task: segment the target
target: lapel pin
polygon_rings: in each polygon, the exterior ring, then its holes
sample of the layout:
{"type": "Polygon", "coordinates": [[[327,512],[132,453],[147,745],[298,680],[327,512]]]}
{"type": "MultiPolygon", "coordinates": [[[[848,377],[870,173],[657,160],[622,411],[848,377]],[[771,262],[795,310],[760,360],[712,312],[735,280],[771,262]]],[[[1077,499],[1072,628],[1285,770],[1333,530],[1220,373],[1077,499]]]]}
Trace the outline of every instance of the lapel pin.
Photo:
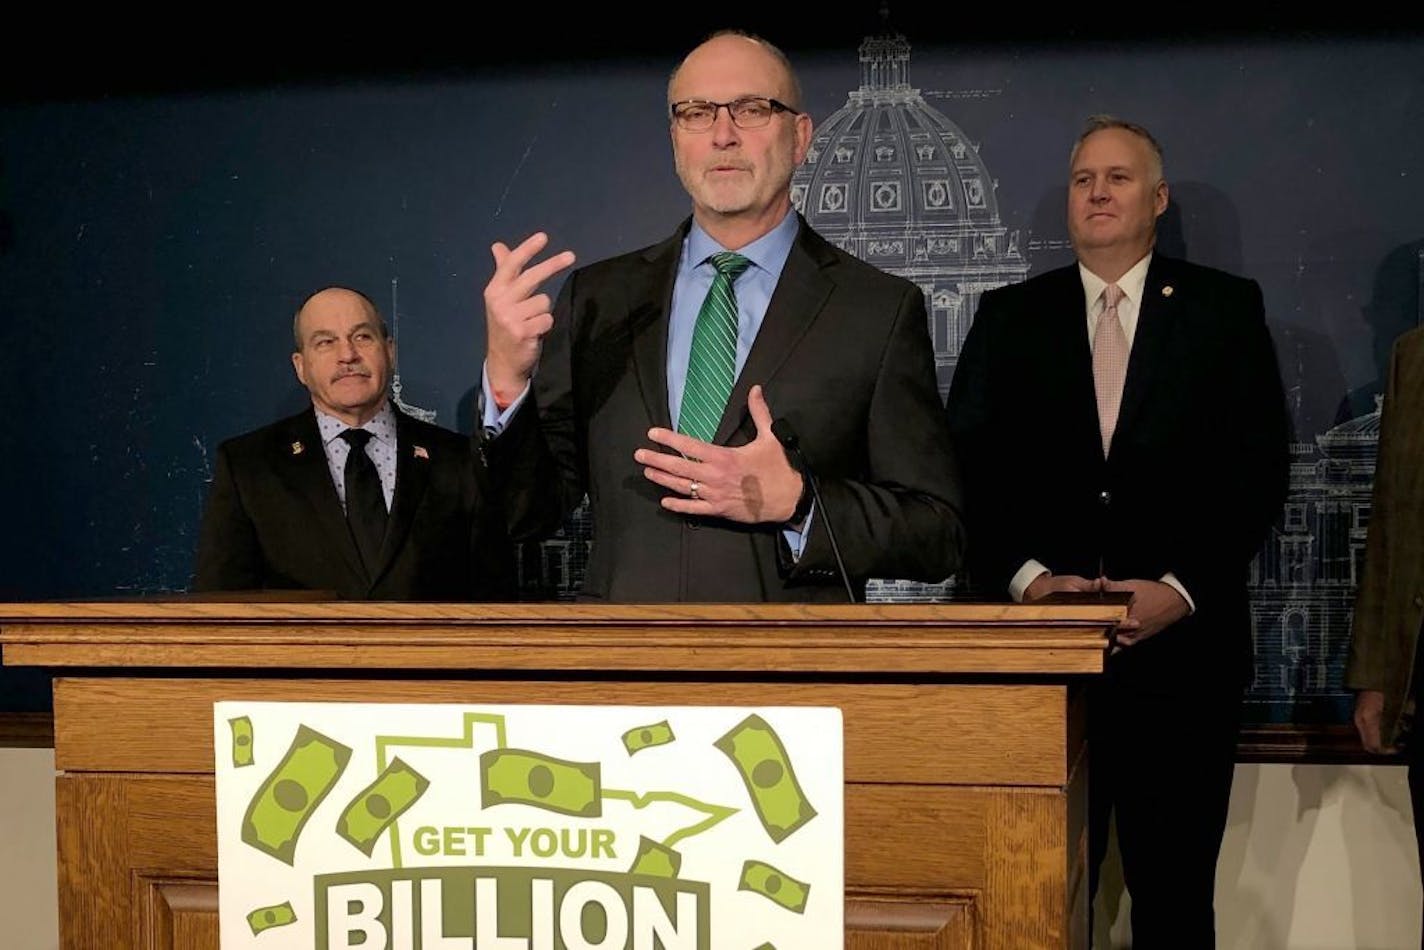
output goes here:
{"type": "Polygon", "coordinates": [[[429,460],[429,455],[427,450],[424,446],[416,445],[413,448],[413,454],[416,459],[429,460]]]}
{"type": "Polygon", "coordinates": [[[1172,285],[1164,285],[1161,291],[1163,297],[1170,297],[1174,294],[1174,289],[1172,285]]]}
{"type": "Polygon", "coordinates": [[[290,450],[292,455],[295,456],[302,454],[304,450],[304,444],[300,441],[295,441],[291,443],[290,450]]]}

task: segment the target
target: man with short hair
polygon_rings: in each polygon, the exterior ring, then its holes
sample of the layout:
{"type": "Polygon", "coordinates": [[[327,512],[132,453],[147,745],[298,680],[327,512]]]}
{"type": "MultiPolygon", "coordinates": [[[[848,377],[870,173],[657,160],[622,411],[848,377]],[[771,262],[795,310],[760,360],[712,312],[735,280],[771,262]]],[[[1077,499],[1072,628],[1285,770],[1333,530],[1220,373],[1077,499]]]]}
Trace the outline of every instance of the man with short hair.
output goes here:
{"type": "Polygon", "coordinates": [[[947,408],[964,469],[971,535],[970,573],[985,594],[1030,602],[1056,592],[1114,592],[1130,596],[1128,619],[1117,630],[1105,673],[1089,690],[1090,901],[1106,846],[1109,817],[1115,814],[1125,882],[1131,897],[1135,948],[1214,946],[1214,876],[1227,813],[1243,693],[1252,676],[1252,635],[1247,590],[1247,568],[1282,506],[1288,480],[1288,417],[1257,283],[1154,253],[1156,222],[1169,203],[1159,146],[1145,128],[1110,117],[1094,117],[1072,150],[1066,212],[1077,264],[984,294],[957,365],[947,408]]]}
{"type": "Polygon", "coordinates": [[[726,31],[689,52],[668,83],[669,128],[677,173],[692,201],[692,216],[658,245],[581,268],[567,279],[554,306],[538,287],[574,262],[569,251],[533,263],[548,241],[540,232],[516,247],[494,244],[495,271],[484,291],[488,342],[484,381],[487,451],[517,539],[548,536],[588,494],[594,539],[582,595],[612,601],[843,601],[847,598],[831,541],[836,540],[857,600],[871,576],[942,580],[957,568],[962,544],[957,478],[937,389],[923,295],[917,285],[879,271],[827,243],[793,210],[789,184],[811,141],[812,119],[803,111],[796,79],[781,51],[755,36],[726,31]],[[820,503],[772,429],[776,417],[792,428],[820,485],[820,503]]]}
{"type": "Polygon", "coordinates": [[[312,407],[296,415],[221,444],[200,533],[194,591],[310,589],[344,599],[457,601],[501,598],[510,591],[510,555],[501,517],[491,509],[485,471],[471,439],[404,415],[392,403],[388,394],[396,347],[372,301],[354,290],[332,286],[309,297],[294,317],[293,369],[311,395],[312,407]]]}

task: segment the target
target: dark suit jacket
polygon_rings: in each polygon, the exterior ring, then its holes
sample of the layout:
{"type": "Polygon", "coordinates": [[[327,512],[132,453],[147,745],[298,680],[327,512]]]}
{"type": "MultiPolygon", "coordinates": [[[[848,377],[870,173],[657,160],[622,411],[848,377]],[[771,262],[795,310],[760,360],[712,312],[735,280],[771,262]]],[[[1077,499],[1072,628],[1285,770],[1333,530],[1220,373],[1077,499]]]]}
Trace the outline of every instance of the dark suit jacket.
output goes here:
{"type": "Polygon", "coordinates": [[[489,491],[477,449],[468,438],[396,412],[398,462],[392,509],[379,568],[371,578],[363,568],[330,474],[314,412],[308,410],[220,445],[198,545],[194,591],[306,589],[329,591],[342,599],[455,601],[505,598],[510,591],[511,559],[502,520],[488,507],[489,491]]]}
{"type": "Polygon", "coordinates": [[[962,543],[957,475],[937,389],[923,294],[913,283],[886,274],[831,246],[802,222],[764,320],[720,423],[714,442],[742,446],[756,434],[745,404],[750,385],[761,382],[774,415],[790,421],[820,482],[824,505],[814,515],[803,557],[792,565],[776,524],[747,525],[675,515],[659,507],[665,490],[647,480],[632,456],[652,426],[670,427],[666,379],[668,321],[674,280],[688,222],[661,244],[583,268],[570,276],[561,291],[530,396],[503,432],[486,447],[516,538],[548,536],[588,492],[594,535],[583,595],[622,602],[845,600],[825,527],[829,517],[855,586],[872,576],[943,580],[958,567],[962,543]]]}
{"type": "Polygon", "coordinates": [[[1424,617],[1424,331],[1423,327],[1402,335],[1394,345],[1384,398],[1364,570],[1354,614],[1350,652],[1344,683],[1351,688],[1384,692],[1383,741],[1391,745],[1397,741],[1407,698],[1417,698],[1418,684],[1412,682],[1419,636],[1424,617]]]}
{"type": "Polygon", "coordinates": [[[1011,576],[1031,558],[1058,574],[1154,580],[1171,571],[1195,601],[1195,614],[1113,658],[1112,666],[1153,690],[1240,689],[1251,676],[1251,633],[1246,584],[1249,563],[1281,509],[1288,480],[1288,420],[1275,356],[1256,282],[1155,254],[1150,264],[1111,453],[1106,460],[1101,450],[1082,282],[1076,264],[984,295],[960,357],[947,407],[965,475],[970,527],[970,573],[984,594],[1005,598],[1011,576]]]}

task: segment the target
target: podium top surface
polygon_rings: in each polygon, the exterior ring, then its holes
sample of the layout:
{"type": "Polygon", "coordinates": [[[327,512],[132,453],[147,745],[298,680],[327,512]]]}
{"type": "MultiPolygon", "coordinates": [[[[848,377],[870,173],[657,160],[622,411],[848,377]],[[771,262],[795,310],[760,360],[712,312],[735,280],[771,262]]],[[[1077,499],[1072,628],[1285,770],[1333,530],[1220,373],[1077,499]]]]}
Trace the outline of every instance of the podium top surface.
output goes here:
{"type": "Polygon", "coordinates": [[[1050,604],[661,604],[653,605],[384,603],[183,599],[0,604],[0,655],[6,665],[91,668],[227,668],[325,670],[518,670],[1073,674],[1101,672],[1109,630],[1127,616],[1125,598],[1104,596],[1050,604]]]}

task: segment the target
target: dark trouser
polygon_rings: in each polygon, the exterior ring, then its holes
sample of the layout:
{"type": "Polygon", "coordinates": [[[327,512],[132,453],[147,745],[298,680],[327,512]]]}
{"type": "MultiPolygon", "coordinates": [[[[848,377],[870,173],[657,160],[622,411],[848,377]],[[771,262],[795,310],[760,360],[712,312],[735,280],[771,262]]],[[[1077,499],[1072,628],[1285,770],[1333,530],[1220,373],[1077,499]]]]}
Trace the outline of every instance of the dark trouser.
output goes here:
{"type": "Polygon", "coordinates": [[[1131,919],[1134,950],[1169,948],[1209,950],[1215,946],[1214,891],[1216,864],[1226,823],[1239,729],[1242,694],[1217,692],[1186,696],[1167,696],[1134,690],[1109,673],[1089,693],[1089,896],[1096,893],[1099,866],[1106,851],[1109,820],[1115,815],[1125,885],[1131,899],[1131,919]]]}

